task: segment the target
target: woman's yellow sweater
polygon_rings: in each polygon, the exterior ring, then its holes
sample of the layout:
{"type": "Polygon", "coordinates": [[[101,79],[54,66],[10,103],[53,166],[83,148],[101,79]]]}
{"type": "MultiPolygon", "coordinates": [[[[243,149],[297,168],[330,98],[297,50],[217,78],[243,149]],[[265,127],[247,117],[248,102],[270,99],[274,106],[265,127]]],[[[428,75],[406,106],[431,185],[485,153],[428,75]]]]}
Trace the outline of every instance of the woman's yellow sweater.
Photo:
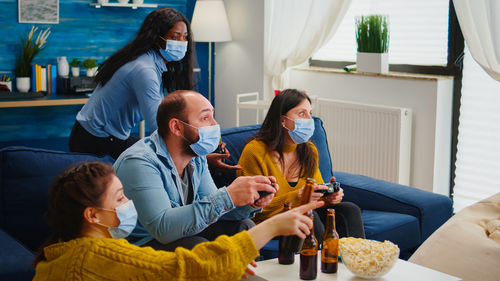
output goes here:
{"type": "MultiPolygon", "coordinates": [[[[253,176],[258,175],[271,176],[275,177],[280,188],[271,202],[271,203],[265,206],[261,213],[257,213],[253,220],[258,223],[281,212],[285,202],[291,202],[293,207],[297,206],[299,202],[298,193],[301,188],[305,185],[306,178],[299,178],[297,183],[294,188],[289,184],[276,162],[271,151],[263,141],[253,139],[244,148],[238,163],[242,168],[242,170],[237,171],[237,176],[253,176]]],[[[313,178],[315,179],[317,184],[323,183],[323,181],[319,168],[316,168],[313,178]]],[[[314,158],[318,161],[318,154],[317,149],[313,143],[309,142],[308,143],[312,148],[314,154],[314,158]]],[[[318,167],[318,163],[316,163],[316,167],[318,167]]]]}
{"type": "Polygon", "coordinates": [[[224,235],[219,237],[215,241],[202,243],[189,250],[179,247],[174,252],[158,251],[148,247],[139,247],[131,244],[124,239],[98,238],[79,238],[67,242],[50,245],[44,249],[46,260],[38,263],[36,270],[35,281],[42,280],[239,280],[248,264],[256,258],[259,254],[248,232],[244,231],[230,237],[224,235]]]}

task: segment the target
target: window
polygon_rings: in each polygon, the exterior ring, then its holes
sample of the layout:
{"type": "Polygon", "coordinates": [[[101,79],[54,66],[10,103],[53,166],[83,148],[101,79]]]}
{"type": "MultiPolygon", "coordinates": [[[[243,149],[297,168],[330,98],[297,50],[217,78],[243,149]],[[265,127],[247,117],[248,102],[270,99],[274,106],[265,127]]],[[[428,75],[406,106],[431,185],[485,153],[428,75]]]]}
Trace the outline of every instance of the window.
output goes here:
{"type": "Polygon", "coordinates": [[[486,73],[472,57],[467,47],[465,51],[462,85],[462,93],[460,110],[455,183],[454,192],[454,211],[458,212],[463,208],[488,197],[500,191],[500,181],[498,174],[500,167],[500,82],[495,80],[486,73]]]}
{"type": "Polygon", "coordinates": [[[389,59],[389,63],[394,64],[437,65],[447,65],[448,25],[449,0],[421,0],[417,1],[403,0],[353,0],[351,5],[333,38],[312,56],[312,60],[341,61],[356,61],[355,25],[354,20],[355,16],[365,14],[388,14],[390,27],[389,59]]]}

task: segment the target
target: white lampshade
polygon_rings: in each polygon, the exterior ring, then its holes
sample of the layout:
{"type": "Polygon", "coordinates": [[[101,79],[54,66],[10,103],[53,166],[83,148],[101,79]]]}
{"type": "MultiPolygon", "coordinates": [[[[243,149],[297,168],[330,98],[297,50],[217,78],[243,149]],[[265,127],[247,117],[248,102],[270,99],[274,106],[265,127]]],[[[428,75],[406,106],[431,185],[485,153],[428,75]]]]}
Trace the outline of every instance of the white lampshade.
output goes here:
{"type": "Polygon", "coordinates": [[[191,26],[195,42],[218,42],[229,41],[232,39],[223,1],[221,0],[198,0],[195,5],[191,26]]]}

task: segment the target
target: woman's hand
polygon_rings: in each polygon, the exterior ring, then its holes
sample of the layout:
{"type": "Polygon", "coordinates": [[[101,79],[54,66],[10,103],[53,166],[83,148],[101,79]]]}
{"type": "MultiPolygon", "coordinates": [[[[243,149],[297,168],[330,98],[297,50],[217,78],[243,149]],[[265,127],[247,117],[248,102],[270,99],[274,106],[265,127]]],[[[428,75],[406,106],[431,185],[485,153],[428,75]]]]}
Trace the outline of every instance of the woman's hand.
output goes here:
{"type": "Polygon", "coordinates": [[[232,166],[227,164],[222,161],[230,157],[230,156],[229,150],[225,149],[225,144],[226,143],[222,142],[221,147],[222,150],[223,148],[225,152],[224,154],[220,153],[212,153],[207,155],[207,161],[209,166],[220,172],[227,172],[233,170],[240,170],[243,168],[239,165],[236,165],[232,166]]]}
{"type": "Polygon", "coordinates": [[[261,248],[274,237],[281,235],[296,235],[303,239],[310,233],[310,229],[314,226],[312,220],[303,213],[318,208],[324,205],[324,201],[317,201],[306,204],[285,212],[276,215],[262,222],[256,226],[248,230],[248,233],[252,238],[257,249],[261,248]]]}
{"type": "MultiPolygon", "coordinates": [[[[325,190],[328,188],[326,187],[327,186],[314,184],[314,189],[312,194],[311,201],[312,202],[318,201],[323,195],[323,193],[317,192],[313,192],[316,190],[325,190]]],[[[299,190],[298,196],[300,200],[304,191],[305,185],[299,190]]]]}
{"type": "MultiPolygon", "coordinates": [[[[338,204],[341,202],[344,195],[343,190],[341,187],[338,192],[332,193],[325,197],[325,199],[328,203],[333,205],[338,204]]],[[[335,177],[332,177],[330,181],[331,182],[335,181],[335,177]]]]}
{"type": "MultiPolygon", "coordinates": [[[[242,276],[242,279],[248,279],[248,278],[247,274],[253,276],[255,275],[255,272],[249,267],[248,266],[245,270],[245,272],[242,276]]],[[[253,261],[249,264],[255,268],[256,266],[257,268],[257,263],[256,265],[255,261],[253,261]]]]}

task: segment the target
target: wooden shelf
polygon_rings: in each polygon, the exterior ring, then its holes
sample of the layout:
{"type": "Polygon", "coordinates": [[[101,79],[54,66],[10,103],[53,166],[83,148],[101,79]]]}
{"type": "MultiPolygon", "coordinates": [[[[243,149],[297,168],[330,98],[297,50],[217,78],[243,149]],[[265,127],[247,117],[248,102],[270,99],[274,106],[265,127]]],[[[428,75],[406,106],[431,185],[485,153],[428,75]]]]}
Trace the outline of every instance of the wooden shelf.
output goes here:
{"type": "Polygon", "coordinates": [[[133,9],[142,8],[156,8],[159,6],[156,4],[144,4],[122,3],[89,3],[90,6],[94,6],[95,8],[108,7],[129,7],[133,9]]]}

